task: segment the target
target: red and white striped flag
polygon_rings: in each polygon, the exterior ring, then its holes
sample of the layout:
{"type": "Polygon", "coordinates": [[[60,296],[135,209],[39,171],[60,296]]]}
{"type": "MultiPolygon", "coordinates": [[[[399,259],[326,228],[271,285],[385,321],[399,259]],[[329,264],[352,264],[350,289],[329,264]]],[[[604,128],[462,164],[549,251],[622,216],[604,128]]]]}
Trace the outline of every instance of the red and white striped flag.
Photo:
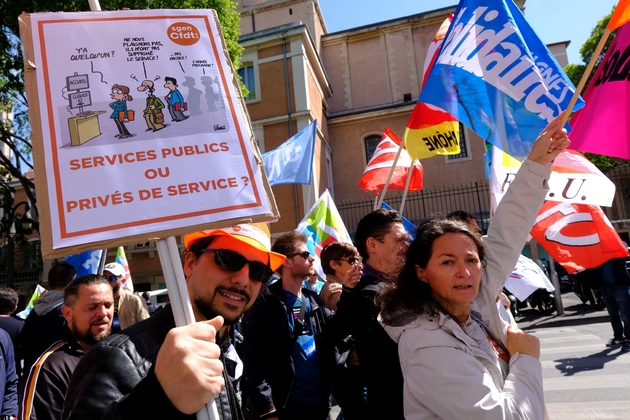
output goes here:
{"type": "MultiPolygon", "coordinates": [[[[388,177],[394,161],[402,142],[403,141],[386,126],[383,136],[358,183],[359,187],[368,192],[373,192],[376,194],[383,189],[388,177]]],[[[403,148],[398,160],[392,177],[389,184],[388,189],[395,189],[404,190],[408,174],[412,161],[407,151],[403,148]]],[[[413,171],[409,187],[409,191],[415,191],[422,190],[423,178],[423,168],[419,161],[415,161],[413,165],[413,171]]]]}

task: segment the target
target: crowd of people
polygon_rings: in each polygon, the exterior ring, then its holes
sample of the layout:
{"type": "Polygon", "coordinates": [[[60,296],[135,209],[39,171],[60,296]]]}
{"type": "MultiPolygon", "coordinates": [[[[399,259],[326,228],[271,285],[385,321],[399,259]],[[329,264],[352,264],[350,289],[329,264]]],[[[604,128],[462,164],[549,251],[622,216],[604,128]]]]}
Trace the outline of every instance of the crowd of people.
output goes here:
{"type": "MultiPolygon", "coordinates": [[[[427,220],[419,225],[412,243],[397,211],[377,210],[363,217],[355,230],[355,244],[331,243],[319,253],[325,281],[319,281],[305,235],[294,230],[275,239],[273,246],[265,224],[246,224],[192,233],[184,236],[183,272],[196,322],[176,328],[171,306],[149,312],[145,300],[121,288],[124,270],[118,263],[107,264],[102,275],[76,276],[76,270],[67,263],[55,264],[48,274],[49,291],[37,300],[24,324],[9,316],[17,309],[17,296],[12,289],[0,289],[0,387],[2,406],[0,419],[89,419],[190,418],[212,399],[222,420],[238,419],[323,420],[330,418],[331,400],[339,403],[342,419],[544,419],[545,411],[539,341],[507,321],[497,301],[504,283],[514,267],[548,189],[551,161],[570,143],[557,119],[540,135],[497,210],[484,237],[468,214],[457,211],[444,218],[427,220]]],[[[615,327],[616,339],[629,336],[620,325],[615,327]]]]}

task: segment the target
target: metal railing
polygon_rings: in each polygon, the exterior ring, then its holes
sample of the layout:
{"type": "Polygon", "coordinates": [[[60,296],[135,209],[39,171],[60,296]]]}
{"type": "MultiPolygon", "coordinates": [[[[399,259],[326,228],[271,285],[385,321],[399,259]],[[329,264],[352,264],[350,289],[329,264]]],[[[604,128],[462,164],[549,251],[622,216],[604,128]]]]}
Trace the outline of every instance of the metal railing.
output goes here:
{"type": "MultiPolygon", "coordinates": [[[[440,189],[425,190],[408,193],[403,211],[403,216],[415,224],[426,219],[445,215],[454,210],[464,210],[476,216],[478,224],[483,231],[487,228],[490,216],[490,190],[488,181],[474,182],[469,185],[453,186],[440,189]]],[[[360,219],[373,210],[374,199],[364,199],[340,202],[337,207],[346,227],[352,236],[360,219]]],[[[394,209],[399,211],[402,201],[402,192],[392,192],[387,194],[384,202],[394,209]]]]}
{"type": "Polygon", "coordinates": [[[43,268],[43,262],[41,254],[41,245],[40,241],[32,241],[19,244],[16,244],[13,257],[8,255],[6,246],[0,248],[0,285],[6,285],[6,268],[7,259],[12,257],[14,262],[13,267],[14,286],[34,284],[39,282],[41,272],[43,268]]]}
{"type": "Polygon", "coordinates": [[[615,183],[616,189],[615,197],[611,207],[603,207],[602,209],[615,228],[620,229],[630,228],[630,166],[620,166],[603,172],[609,179],[615,183]]]}
{"type": "MultiPolygon", "coordinates": [[[[468,185],[454,186],[444,188],[408,193],[403,212],[403,216],[416,224],[425,219],[434,217],[443,216],[455,210],[464,210],[474,214],[481,229],[485,231],[488,227],[490,216],[490,186],[487,180],[472,182],[468,185]]],[[[607,177],[616,184],[616,192],[612,207],[602,207],[605,213],[615,228],[620,229],[630,228],[630,166],[620,166],[604,172],[607,177]]],[[[338,210],[350,235],[354,238],[354,232],[359,221],[367,214],[372,211],[375,203],[374,199],[366,199],[343,201],[337,204],[338,210]]],[[[384,201],[395,210],[399,210],[402,199],[402,191],[393,191],[388,193],[384,201]]]]}

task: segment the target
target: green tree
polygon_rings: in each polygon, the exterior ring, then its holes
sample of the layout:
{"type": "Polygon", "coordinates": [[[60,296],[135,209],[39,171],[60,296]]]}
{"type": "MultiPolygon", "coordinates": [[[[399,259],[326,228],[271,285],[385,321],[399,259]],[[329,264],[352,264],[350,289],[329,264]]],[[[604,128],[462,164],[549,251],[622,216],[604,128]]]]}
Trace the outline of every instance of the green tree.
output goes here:
{"type": "MultiPolygon", "coordinates": [[[[598,44],[612,15],[612,11],[599,21],[593,29],[589,38],[584,43],[580,49],[580,53],[583,63],[579,64],[570,64],[565,67],[565,71],[573,83],[577,86],[586,69],[587,65],[591,60],[598,44]]],[[[595,58],[596,60],[595,64],[588,79],[587,86],[596,71],[599,64],[602,60],[615,35],[616,31],[614,31],[608,38],[600,56],[595,58]]]]}
{"type": "MultiPolygon", "coordinates": [[[[583,63],[581,64],[569,64],[564,69],[566,73],[573,83],[577,86],[586,70],[587,65],[592,59],[596,60],[595,65],[589,75],[585,86],[588,87],[597,69],[614,38],[616,31],[613,31],[608,38],[602,51],[598,57],[593,57],[598,44],[612,15],[612,11],[599,21],[593,29],[590,36],[584,43],[580,49],[580,53],[583,63]]],[[[603,170],[612,168],[617,166],[630,164],[630,162],[620,159],[589,153],[583,153],[594,165],[603,170]]]]}
{"type": "MultiPolygon", "coordinates": [[[[33,182],[24,176],[23,171],[32,167],[30,129],[28,114],[28,101],[25,93],[22,49],[19,37],[19,18],[20,13],[90,11],[88,0],[0,0],[0,20],[2,27],[0,34],[0,111],[12,117],[12,121],[5,119],[0,126],[0,146],[5,143],[13,152],[13,159],[0,152],[0,166],[4,167],[12,177],[19,180],[33,205],[36,201],[33,182]]],[[[100,0],[101,10],[118,10],[126,8],[137,10],[148,9],[213,9],[217,12],[230,58],[235,68],[239,68],[242,48],[238,43],[240,14],[236,11],[236,3],[230,0],[100,0]]]]}

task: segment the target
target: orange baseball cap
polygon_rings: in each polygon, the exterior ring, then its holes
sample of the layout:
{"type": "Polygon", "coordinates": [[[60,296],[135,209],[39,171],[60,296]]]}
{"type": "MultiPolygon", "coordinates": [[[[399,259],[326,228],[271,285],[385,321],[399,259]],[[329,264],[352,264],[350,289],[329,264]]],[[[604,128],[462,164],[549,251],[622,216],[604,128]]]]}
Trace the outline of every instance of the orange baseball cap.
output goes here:
{"type": "Polygon", "coordinates": [[[283,264],[286,259],[284,255],[271,251],[271,243],[269,230],[266,223],[254,223],[250,224],[242,224],[231,227],[200,231],[184,235],[184,245],[188,251],[190,245],[197,240],[205,237],[218,236],[228,236],[233,238],[260,251],[267,253],[269,256],[269,265],[271,269],[275,271],[283,264]]]}

